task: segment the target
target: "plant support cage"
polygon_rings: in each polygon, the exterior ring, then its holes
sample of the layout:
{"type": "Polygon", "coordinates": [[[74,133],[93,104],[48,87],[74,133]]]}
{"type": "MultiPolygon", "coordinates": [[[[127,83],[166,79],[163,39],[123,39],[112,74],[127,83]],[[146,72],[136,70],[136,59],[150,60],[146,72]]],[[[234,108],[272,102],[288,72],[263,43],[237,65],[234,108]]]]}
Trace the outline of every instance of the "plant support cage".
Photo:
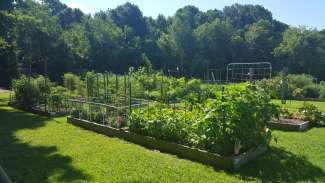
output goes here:
{"type": "Polygon", "coordinates": [[[227,65],[227,73],[226,75],[228,84],[229,83],[236,83],[249,81],[253,81],[265,79],[270,79],[272,75],[272,66],[270,62],[256,62],[254,63],[231,63],[227,65]]]}

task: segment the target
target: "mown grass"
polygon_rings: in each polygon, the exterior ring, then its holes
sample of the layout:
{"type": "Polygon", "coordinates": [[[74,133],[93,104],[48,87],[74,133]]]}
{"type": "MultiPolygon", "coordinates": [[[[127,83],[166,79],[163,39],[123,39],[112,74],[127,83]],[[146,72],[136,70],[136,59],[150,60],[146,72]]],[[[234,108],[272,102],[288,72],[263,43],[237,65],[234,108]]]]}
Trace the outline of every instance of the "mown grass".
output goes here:
{"type": "Polygon", "coordinates": [[[272,143],[271,151],[253,163],[243,168],[240,172],[234,173],[227,172],[198,163],[176,157],[172,155],[150,150],[134,144],[115,138],[111,138],[92,132],[84,130],[67,123],[65,118],[58,118],[48,119],[7,107],[4,99],[6,95],[0,93],[0,163],[14,182],[38,183],[71,182],[93,182],[97,183],[118,182],[205,182],[325,182],[325,129],[316,128],[304,133],[273,132],[278,139],[278,143],[272,143]]]}
{"type": "Polygon", "coordinates": [[[293,111],[292,112],[296,111],[301,107],[305,104],[303,103],[311,103],[318,107],[321,111],[325,112],[325,102],[317,101],[304,101],[288,100],[287,99],[286,104],[282,104],[281,101],[282,100],[272,100],[274,103],[285,107],[289,109],[289,111],[293,111]]]}

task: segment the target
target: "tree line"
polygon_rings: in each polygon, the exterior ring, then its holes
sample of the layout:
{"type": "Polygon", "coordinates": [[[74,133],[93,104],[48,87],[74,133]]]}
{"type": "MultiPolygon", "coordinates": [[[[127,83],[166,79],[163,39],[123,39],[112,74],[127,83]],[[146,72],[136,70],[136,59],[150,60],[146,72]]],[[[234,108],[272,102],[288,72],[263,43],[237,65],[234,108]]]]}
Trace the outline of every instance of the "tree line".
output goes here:
{"type": "Polygon", "coordinates": [[[259,5],[245,5],[235,4],[231,6],[227,6],[222,10],[213,9],[204,12],[193,6],[186,6],[177,10],[173,16],[167,17],[160,15],[155,18],[144,16],[138,6],[130,3],[126,3],[115,8],[98,12],[92,15],[84,14],[80,9],[73,9],[57,0],[44,0],[36,2],[32,0],[1,0],[0,8],[0,85],[8,85],[11,79],[17,77],[19,73],[42,73],[47,72],[50,78],[55,81],[61,81],[63,73],[70,72],[81,74],[88,70],[99,72],[109,71],[119,74],[127,72],[129,67],[138,67],[143,66],[157,70],[177,70],[187,77],[198,77],[203,78],[208,68],[223,69],[229,62],[256,62],[267,61],[272,63],[274,73],[285,69],[287,73],[306,73],[312,75],[320,80],[325,80],[325,30],[310,29],[305,27],[292,27],[273,18],[270,11],[259,5]]]}

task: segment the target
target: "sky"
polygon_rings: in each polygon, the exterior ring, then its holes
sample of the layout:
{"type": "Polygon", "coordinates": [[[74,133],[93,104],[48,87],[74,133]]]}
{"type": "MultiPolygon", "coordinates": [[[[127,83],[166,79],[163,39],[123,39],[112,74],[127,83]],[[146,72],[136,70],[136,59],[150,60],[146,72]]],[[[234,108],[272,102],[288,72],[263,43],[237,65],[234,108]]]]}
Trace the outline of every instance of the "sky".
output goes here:
{"type": "Polygon", "coordinates": [[[60,0],[64,3],[73,8],[79,8],[85,13],[94,13],[103,10],[112,9],[128,1],[139,6],[144,15],[147,16],[157,17],[158,14],[162,14],[166,16],[173,16],[177,10],[187,5],[193,5],[197,7],[202,11],[205,11],[209,9],[217,9],[222,10],[224,6],[228,6],[236,3],[243,4],[258,4],[263,6],[272,12],[274,18],[292,26],[306,26],[310,28],[325,29],[325,0],[60,0]]]}

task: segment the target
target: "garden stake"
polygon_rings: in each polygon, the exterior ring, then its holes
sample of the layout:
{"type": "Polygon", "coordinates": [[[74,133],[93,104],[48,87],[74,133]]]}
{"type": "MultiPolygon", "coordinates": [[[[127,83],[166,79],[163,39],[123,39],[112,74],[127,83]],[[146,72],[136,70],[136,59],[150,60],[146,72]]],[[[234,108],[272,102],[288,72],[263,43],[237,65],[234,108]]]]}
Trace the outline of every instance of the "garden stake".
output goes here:
{"type": "Polygon", "coordinates": [[[125,101],[125,105],[127,102],[127,82],[126,75],[124,72],[124,91],[125,101]]]}
{"type": "Polygon", "coordinates": [[[116,91],[115,95],[116,99],[115,100],[117,106],[118,104],[118,100],[117,102],[118,98],[118,78],[116,74],[115,77],[115,93],[116,91]]]}
{"type": "Polygon", "coordinates": [[[97,91],[97,97],[99,97],[99,77],[97,72],[96,77],[97,91]]]}
{"type": "Polygon", "coordinates": [[[132,111],[131,106],[132,102],[131,96],[132,97],[131,83],[129,80],[129,108],[130,114],[132,111]]]}

